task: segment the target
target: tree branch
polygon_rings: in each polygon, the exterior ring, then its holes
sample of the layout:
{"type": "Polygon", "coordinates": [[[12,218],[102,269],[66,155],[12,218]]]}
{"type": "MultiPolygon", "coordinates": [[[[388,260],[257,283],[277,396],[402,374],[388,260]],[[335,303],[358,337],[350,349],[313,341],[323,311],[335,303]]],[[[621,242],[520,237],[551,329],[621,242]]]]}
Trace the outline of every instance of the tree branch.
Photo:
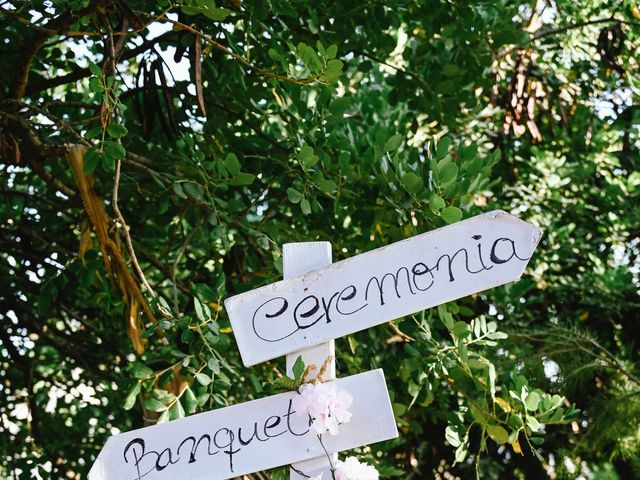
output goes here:
{"type": "MultiPolygon", "coordinates": [[[[90,68],[79,68],[67,74],[47,79],[36,81],[29,85],[26,90],[26,94],[32,94],[61,85],[74,82],[91,75],[90,68]]],[[[173,31],[169,31],[159,36],[144,42],[140,45],[124,52],[120,57],[120,61],[131,59],[155,46],[159,41],[168,39],[167,38],[177,33],[173,31]]]]}
{"type": "Polygon", "coordinates": [[[9,96],[16,99],[22,98],[25,94],[32,62],[39,51],[49,37],[58,33],[62,33],[79,18],[94,14],[100,9],[106,9],[117,0],[98,0],[86,8],[76,13],[68,12],[63,13],[47,23],[44,27],[45,31],[40,30],[25,42],[23,49],[18,57],[18,61],[14,68],[14,77],[9,96]]]}

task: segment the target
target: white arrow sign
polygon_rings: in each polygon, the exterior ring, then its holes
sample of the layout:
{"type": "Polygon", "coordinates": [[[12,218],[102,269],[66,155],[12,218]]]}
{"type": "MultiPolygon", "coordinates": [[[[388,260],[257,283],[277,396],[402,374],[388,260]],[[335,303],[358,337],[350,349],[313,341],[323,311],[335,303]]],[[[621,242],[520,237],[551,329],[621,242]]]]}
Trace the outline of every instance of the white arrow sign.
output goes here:
{"type": "MultiPolygon", "coordinates": [[[[169,422],[120,434],[109,438],[88,475],[89,480],[221,480],[322,456],[325,452],[317,436],[309,427],[309,419],[296,415],[291,403],[297,392],[290,392],[200,414],[169,422]]],[[[375,370],[330,382],[340,390],[346,390],[353,398],[351,422],[341,426],[338,436],[323,435],[323,442],[329,454],[398,437],[397,430],[382,370],[375,370]]]]}
{"type": "Polygon", "coordinates": [[[520,277],[541,236],[540,229],[502,211],[494,211],[356,256],[304,274],[228,298],[225,303],[244,364],[249,366],[293,352],[481,291],[516,280],[520,277]]]}

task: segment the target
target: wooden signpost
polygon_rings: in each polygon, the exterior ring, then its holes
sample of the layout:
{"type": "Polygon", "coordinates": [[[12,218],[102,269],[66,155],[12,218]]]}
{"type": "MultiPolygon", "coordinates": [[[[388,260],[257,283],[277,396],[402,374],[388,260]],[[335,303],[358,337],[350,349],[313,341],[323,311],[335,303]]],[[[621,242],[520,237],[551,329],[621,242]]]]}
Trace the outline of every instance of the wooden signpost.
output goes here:
{"type": "MultiPolygon", "coordinates": [[[[88,476],[89,480],[221,480],[322,456],[324,451],[315,433],[310,429],[308,418],[296,416],[291,404],[296,392],[288,392],[124,433],[111,437],[101,451],[88,476]]],[[[351,422],[341,426],[339,435],[323,435],[323,442],[329,454],[397,437],[397,431],[382,370],[375,370],[334,381],[338,389],[347,391],[353,398],[351,422]]]]}
{"type": "Polygon", "coordinates": [[[327,366],[323,380],[329,380],[353,397],[351,422],[341,425],[337,436],[323,435],[322,444],[310,427],[308,418],[296,415],[292,402],[298,392],[289,392],[117,435],[108,440],[89,473],[89,480],[210,480],[225,479],[292,463],[291,479],[295,480],[324,473],[325,480],[331,480],[330,464],[334,466],[337,452],[397,437],[397,430],[382,370],[377,370],[335,380],[335,348],[333,339],[518,279],[541,238],[539,229],[503,211],[494,211],[332,264],[330,243],[320,242],[286,244],[283,249],[284,280],[229,298],[225,302],[244,364],[249,366],[287,354],[287,372],[291,377],[294,362],[300,355],[306,365],[327,366]]]}
{"type": "Polygon", "coordinates": [[[249,366],[315,345],[484,290],[516,280],[520,277],[540,238],[540,229],[502,211],[495,211],[426,233],[269,285],[227,299],[225,303],[244,364],[249,366]]]}
{"type": "MultiPolygon", "coordinates": [[[[332,260],[331,242],[303,242],[301,243],[291,243],[283,245],[283,276],[285,280],[303,273],[330,265],[332,260]]],[[[301,357],[305,365],[315,365],[319,367],[329,360],[323,380],[332,380],[336,378],[335,352],[335,340],[330,341],[316,345],[296,353],[287,355],[286,360],[287,376],[294,378],[293,367],[298,357],[301,357]]],[[[299,473],[303,471],[305,475],[312,476],[323,474],[323,478],[328,480],[332,479],[330,471],[331,466],[336,464],[338,458],[336,453],[331,453],[330,458],[326,455],[292,465],[290,472],[290,480],[302,480],[306,478],[299,473]]]]}

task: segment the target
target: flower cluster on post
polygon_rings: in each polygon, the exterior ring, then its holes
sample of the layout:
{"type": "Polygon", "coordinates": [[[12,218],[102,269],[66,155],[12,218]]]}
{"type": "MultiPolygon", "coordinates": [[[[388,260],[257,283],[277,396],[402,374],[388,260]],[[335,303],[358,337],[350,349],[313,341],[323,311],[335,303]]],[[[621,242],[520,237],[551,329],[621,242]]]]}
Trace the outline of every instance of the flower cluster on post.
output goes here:
{"type": "MultiPolygon", "coordinates": [[[[352,456],[347,458],[343,461],[338,461],[333,473],[333,478],[336,480],[378,480],[379,476],[378,472],[375,468],[368,464],[360,461],[355,457],[352,456]]],[[[324,480],[322,473],[318,475],[310,478],[310,480],[324,480]]]]}
{"type": "MultiPolygon", "coordinates": [[[[346,391],[340,390],[330,383],[308,383],[302,385],[298,391],[298,395],[294,398],[293,403],[297,416],[308,415],[311,429],[317,433],[319,441],[322,445],[322,434],[328,433],[334,436],[339,433],[339,426],[350,422],[352,415],[350,409],[354,398],[346,391]]],[[[374,467],[360,461],[355,457],[349,457],[342,461],[338,461],[335,467],[331,464],[332,480],[378,480],[378,472],[374,467]]],[[[312,480],[323,480],[322,473],[313,477],[308,477],[312,480]]]]}
{"type": "Polygon", "coordinates": [[[346,391],[340,391],[333,385],[329,383],[320,383],[316,384],[308,383],[301,386],[299,390],[299,395],[294,398],[293,405],[298,416],[308,415],[310,419],[310,427],[319,435],[329,432],[332,435],[337,435],[339,425],[350,422],[352,415],[350,410],[353,400],[352,396],[346,391]]]}

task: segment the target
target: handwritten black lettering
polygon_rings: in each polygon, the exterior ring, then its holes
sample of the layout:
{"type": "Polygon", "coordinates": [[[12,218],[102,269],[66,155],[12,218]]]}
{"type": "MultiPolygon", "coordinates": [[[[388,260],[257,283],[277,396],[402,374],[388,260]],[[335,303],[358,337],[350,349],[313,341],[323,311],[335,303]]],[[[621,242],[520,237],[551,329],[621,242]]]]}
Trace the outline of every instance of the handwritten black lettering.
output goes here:
{"type": "Polygon", "coordinates": [[[366,286],[365,293],[365,300],[368,300],[368,294],[370,285],[375,281],[378,288],[379,293],[380,297],[380,305],[384,305],[384,280],[388,277],[392,278],[395,291],[397,298],[400,299],[401,295],[398,287],[399,283],[400,272],[405,271],[407,284],[409,291],[412,295],[415,295],[411,283],[408,269],[405,267],[400,267],[397,271],[395,275],[389,272],[382,276],[382,278],[380,281],[375,275],[370,279],[366,286]]]}
{"type": "Polygon", "coordinates": [[[350,312],[343,312],[340,307],[340,302],[342,301],[346,302],[352,300],[356,297],[357,291],[356,287],[353,285],[349,285],[340,292],[336,301],[336,309],[339,314],[344,315],[351,315],[356,313],[369,305],[366,303],[358,308],[350,312]]]}
{"type": "Polygon", "coordinates": [[[320,316],[310,323],[306,324],[301,324],[298,318],[306,319],[310,318],[320,310],[320,304],[317,297],[313,295],[309,295],[296,305],[294,312],[294,320],[299,330],[309,328],[316,324],[323,316],[320,316]],[[303,309],[301,313],[298,313],[299,309],[303,309]]]}
{"type": "Polygon", "coordinates": [[[254,441],[263,443],[284,435],[290,435],[294,437],[302,437],[310,433],[309,426],[299,431],[295,430],[292,418],[295,413],[292,400],[287,401],[286,414],[272,414],[263,419],[251,422],[250,429],[245,425],[235,427],[223,426],[214,431],[197,436],[189,435],[178,442],[175,450],[170,446],[162,445],[162,449],[155,450],[149,449],[146,441],[142,438],[138,437],[128,442],[123,451],[124,462],[132,465],[135,473],[131,480],[141,480],[153,472],[159,472],[183,464],[192,464],[222,452],[226,455],[230,474],[234,472],[234,459],[244,451],[257,445],[254,441]],[[202,442],[207,445],[206,455],[198,455],[198,450],[202,442]],[[243,431],[253,431],[250,437],[243,436],[243,431]],[[181,454],[182,449],[188,452],[188,456],[181,454]],[[264,435],[264,439],[259,435],[260,430],[264,435]]]}
{"type": "Polygon", "coordinates": [[[433,285],[435,281],[434,276],[431,270],[427,265],[421,262],[417,262],[411,269],[412,275],[412,281],[416,289],[423,292],[429,289],[433,285]],[[417,278],[428,273],[430,276],[430,283],[422,289],[418,284],[417,278]]]}
{"type": "MultiPolygon", "coordinates": [[[[269,325],[263,325],[259,332],[257,324],[258,321],[262,320],[261,314],[267,319],[277,318],[286,312],[288,308],[288,301],[282,297],[275,297],[265,302],[255,310],[252,320],[252,325],[254,333],[261,339],[268,342],[277,342],[286,338],[287,338],[295,333],[300,329],[295,328],[289,333],[277,338],[269,338],[262,332],[269,331],[269,325]],[[273,313],[266,313],[268,305],[273,302],[280,302],[279,309],[273,313]]],[[[276,304],[277,309],[277,303],[276,304]]]]}
{"type": "MultiPolygon", "coordinates": [[[[303,330],[340,321],[365,309],[392,304],[410,296],[424,295],[439,282],[453,283],[470,275],[480,275],[495,268],[513,261],[526,261],[530,258],[518,254],[516,243],[511,237],[503,237],[488,239],[488,235],[475,234],[469,238],[477,243],[445,253],[438,252],[434,258],[408,259],[405,265],[394,265],[393,271],[384,271],[370,276],[357,285],[352,281],[345,286],[337,285],[335,290],[326,295],[319,295],[308,292],[302,299],[285,298],[280,296],[269,299],[256,309],[253,316],[253,329],[257,337],[268,342],[278,342],[303,330]],[[277,331],[272,331],[275,324],[279,325],[277,331]],[[280,321],[270,323],[273,318],[280,321]]],[[[429,252],[423,252],[426,258],[429,252]]]]}

